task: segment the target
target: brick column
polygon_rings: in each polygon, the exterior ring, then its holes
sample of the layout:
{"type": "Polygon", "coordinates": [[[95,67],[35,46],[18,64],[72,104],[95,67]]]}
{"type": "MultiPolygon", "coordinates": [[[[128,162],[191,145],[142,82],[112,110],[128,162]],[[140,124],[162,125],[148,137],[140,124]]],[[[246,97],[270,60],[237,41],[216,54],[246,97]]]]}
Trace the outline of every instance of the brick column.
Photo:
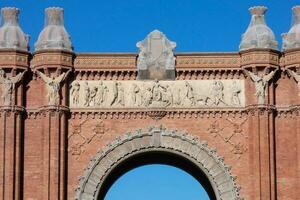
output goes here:
{"type": "Polygon", "coordinates": [[[279,154],[277,158],[278,188],[280,192],[279,194],[279,198],[298,198],[300,194],[300,184],[299,186],[300,175],[300,108],[300,52],[299,48],[293,48],[293,47],[283,52],[282,64],[284,68],[285,87],[289,88],[289,93],[285,96],[283,104],[291,106],[283,108],[284,117],[282,117],[282,121],[284,121],[284,126],[278,134],[277,136],[278,146],[281,151],[278,150],[279,154]]]}
{"type": "Polygon", "coordinates": [[[43,162],[43,199],[54,200],[62,200],[67,199],[66,175],[67,159],[67,120],[69,111],[68,104],[68,86],[67,81],[73,66],[73,53],[61,51],[49,51],[40,51],[35,54],[33,60],[33,70],[37,77],[43,84],[39,85],[43,88],[44,99],[42,105],[40,105],[40,110],[41,120],[43,124],[42,132],[43,136],[43,142],[42,146],[43,162]],[[58,98],[55,98],[55,84],[58,86],[58,98]]]}
{"type": "Polygon", "coordinates": [[[241,52],[242,66],[245,72],[246,78],[246,96],[247,101],[246,103],[248,108],[251,113],[249,121],[249,137],[251,156],[250,161],[252,166],[250,172],[253,183],[253,194],[260,194],[260,198],[254,195],[251,199],[264,199],[262,200],[276,199],[275,158],[275,137],[274,133],[275,111],[275,98],[274,82],[276,79],[279,69],[279,59],[280,53],[274,50],[262,49],[253,49],[241,52]],[[258,98],[259,86],[257,82],[260,77],[264,81],[268,80],[265,84],[265,96],[263,100],[258,98]]]}
{"type": "Polygon", "coordinates": [[[0,56],[2,59],[0,63],[1,77],[1,89],[0,112],[0,190],[0,199],[11,200],[18,200],[22,198],[22,194],[23,170],[23,136],[24,132],[23,127],[25,110],[24,105],[24,87],[25,73],[28,69],[28,61],[29,55],[27,52],[15,51],[10,51],[0,50],[0,56]]]}

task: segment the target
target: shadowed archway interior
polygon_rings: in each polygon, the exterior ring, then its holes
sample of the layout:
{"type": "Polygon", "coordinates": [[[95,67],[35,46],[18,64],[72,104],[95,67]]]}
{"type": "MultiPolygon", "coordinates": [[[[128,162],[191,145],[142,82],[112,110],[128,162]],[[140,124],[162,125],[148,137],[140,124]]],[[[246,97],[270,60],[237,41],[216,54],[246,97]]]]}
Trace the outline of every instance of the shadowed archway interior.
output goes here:
{"type": "Polygon", "coordinates": [[[186,172],[197,180],[202,186],[205,190],[211,200],[215,200],[216,198],[214,191],[208,179],[204,173],[193,163],[187,159],[182,156],[173,153],[162,151],[153,151],[147,152],[139,153],[126,159],[113,169],[106,178],[101,189],[99,193],[98,200],[103,200],[112,186],[118,179],[131,170],[143,166],[151,164],[160,164],[172,166],[176,167],[186,172]]]}

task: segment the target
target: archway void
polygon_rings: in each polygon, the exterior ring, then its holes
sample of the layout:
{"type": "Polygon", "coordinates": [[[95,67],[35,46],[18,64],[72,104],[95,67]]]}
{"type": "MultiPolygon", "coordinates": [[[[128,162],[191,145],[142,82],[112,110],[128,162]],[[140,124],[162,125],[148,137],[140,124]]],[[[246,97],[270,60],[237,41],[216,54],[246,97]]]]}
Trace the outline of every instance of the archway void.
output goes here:
{"type": "Polygon", "coordinates": [[[117,200],[121,199],[140,200],[140,199],[147,200],[163,200],[170,199],[174,200],[191,199],[195,199],[208,200],[210,199],[206,191],[198,180],[185,171],[179,168],[170,165],[160,164],[150,164],[138,167],[129,171],[119,178],[115,182],[108,191],[104,199],[105,200],[117,200]]]}
{"type": "Polygon", "coordinates": [[[138,153],[126,159],[113,169],[108,176],[107,176],[99,193],[98,200],[113,200],[124,199],[137,200],[141,199],[146,200],[175,199],[198,199],[205,200],[209,199],[214,200],[216,199],[215,194],[208,178],[197,166],[182,156],[173,153],[161,151],[151,151],[149,152],[138,153]],[[165,197],[172,194],[177,196],[173,197],[175,198],[165,197]],[[161,198],[162,194],[165,198],[161,198]],[[186,198],[190,196],[192,198],[186,198]]]}

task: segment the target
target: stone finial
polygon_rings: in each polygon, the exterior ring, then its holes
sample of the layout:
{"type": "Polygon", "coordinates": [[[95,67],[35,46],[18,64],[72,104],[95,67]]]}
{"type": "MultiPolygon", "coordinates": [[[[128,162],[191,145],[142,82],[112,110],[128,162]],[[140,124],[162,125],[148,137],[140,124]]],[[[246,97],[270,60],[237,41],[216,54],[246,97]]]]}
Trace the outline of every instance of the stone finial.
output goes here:
{"type": "Polygon", "coordinates": [[[35,50],[38,51],[38,50],[51,49],[66,50],[71,51],[74,49],[73,48],[70,37],[66,30],[64,26],[64,22],[63,15],[64,12],[62,8],[55,7],[51,7],[46,9],[45,10],[45,26],[41,33],[40,34],[38,40],[35,44],[35,50]]]}
{"type": "Polygon", "coordinates": [[[296,48],[300,48],[300,6],[296,6],[292,8],[293,14],[293,23],[291,28],[288,33],[282,34],[283,44],[283,50],[293,49],[296,48]]]}
{"type": "Polygon", "coordinates": [[[267,25],[265,21],[264,15],[267,10],[267,8],[263,6],[254,6],[256,7],[251,7],[249,10],[252,16],[251,21],[246,31],[242,36],[242,39],[240,45],[240,50],[246,50],[254,48],[261,48],[278,49],[278,44],[275,38],[275,36],[273,32],[267,25]]]}
{"type": "Polygon", "coordinates": [[[169,40],[167,38],[163,33],[157,30],[150,32],[145,39],[137,43],[136,45],[140,50],[137,62],[138,74],[138,79],[148,79],[157,80],[170,79],[175,80],[175,58],[173,50],[176,46],[176,43],[169,40]]]}
{"type": "Polygon", "coordinates": [[[258,15],[260,16],[265,14],[267,10],[267,7],[263,6],[256,6],[254,7],[250,7],[249,10],[252,15],[258,15]]]}
{"type": "Polygon", "coordinates": [[[22,30],[19,25],[19,14],[20,12],[18,8],[10,7],[6,7],[1,9],[1,13],[3,22],[3,24],[0,28],[0,49],[10,49],[28,51],[29,49],[28,43],[29,41],[29,36],[25,34],[22,30]]]}

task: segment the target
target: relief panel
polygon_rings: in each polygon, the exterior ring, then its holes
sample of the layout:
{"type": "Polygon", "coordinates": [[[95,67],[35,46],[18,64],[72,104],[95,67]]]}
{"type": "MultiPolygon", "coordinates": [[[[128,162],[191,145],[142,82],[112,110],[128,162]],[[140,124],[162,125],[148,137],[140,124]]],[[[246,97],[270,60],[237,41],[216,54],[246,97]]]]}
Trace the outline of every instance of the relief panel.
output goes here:
{"type": "Polygon", "coordinates": [[[168,107],[173,108],[224,107],[245,107],[245,97],[244,80],[190,80],[188,81],[74,81],[70,86],[70,107],[73,108],[164,108],[168,107]]]}

